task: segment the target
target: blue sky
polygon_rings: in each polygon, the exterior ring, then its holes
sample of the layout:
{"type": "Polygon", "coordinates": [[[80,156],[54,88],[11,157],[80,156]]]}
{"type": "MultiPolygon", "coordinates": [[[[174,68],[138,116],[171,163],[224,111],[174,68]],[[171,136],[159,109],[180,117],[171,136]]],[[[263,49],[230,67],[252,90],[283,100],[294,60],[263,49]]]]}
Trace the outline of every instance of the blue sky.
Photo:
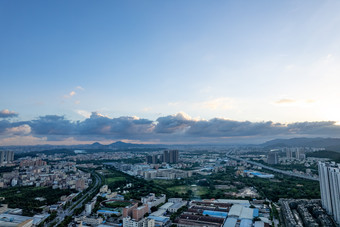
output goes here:
{"type": "MultiPolygon", "coordinates": [[[[227,137],[235,140],[248,139],[229,133],[234,129],[229,125],[220,131],[228,133],[183,137],[194,126],[187,122],[183,125],[183,117],[190,122],[212,122],[215,118],[242,123],[248,120],[252,123],[267,122],[279,123],[285,126],[299,122],[333,122],[330,127],[336,127],[340,121],[340,88],[340,57],[340,1],[295,1],[0,1],[0,78],[0,110],[3,114],[16,113],[10,117],[3,117],[0,132],[0,144],[64,143],[67,139],[68,143],[87,142],[96,140],[111,141],[122,139],[144,142],[168,142],[155,128],[159,123],[158,119],[182,119],[173,138],[169,142],[225,142],[227,137]],[[78,131],[71,135],[61,131],[62,138],[57,138],[49,133],[36,133],[33,122],[47,115],[63,116],[69,122],[85,122],[92,116],[102,115],[108,119],[120,119],[124,116],[150,120],[152,135],[146,137],[134,136],[118,136],[106,131],[105,138],[95,133],[78,139],[78,131]]],[[[276,137],[310,135],[309,132],[290,134],[280,132],[276,137]]],[[[263,134],[251,134],[250,140],[266,140],[263,134]]],[[[339,136],[333,130],[313,135],[339,136]]],[[[52,121],[58,118],[48,118],[52,121]]]]}

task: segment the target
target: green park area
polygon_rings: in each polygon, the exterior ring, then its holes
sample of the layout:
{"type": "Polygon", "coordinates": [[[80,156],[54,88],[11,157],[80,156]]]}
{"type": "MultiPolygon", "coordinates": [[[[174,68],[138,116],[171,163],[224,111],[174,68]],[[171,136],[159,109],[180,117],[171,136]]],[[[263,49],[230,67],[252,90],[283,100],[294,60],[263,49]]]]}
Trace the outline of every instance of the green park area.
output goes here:
{"type": "Polygon", "coordinates": [[[206,187],[194,185],[181,185],[179,186],[175,186],[168,188],[169,191],[176,192],[180,194],[188,194],[193,196],[194,197],[198,197],[202,196],[208,192],[208,188],[206,187]]]}
{"type": "Polygon", "coordinates": [[[134,199],[139,199],[149,193],[166,194],[168,198],[175,197],[181,197],[185,199],[199,198],[204,199],[234,198],[243,191],[248,188],[254,188],[256,194],[261,198],[267,198],[273,201],[278,201],[279,198],[298,198],[315,199],[320,198],[319,184],[318,182],[274,173],[275,179],[266,179],[254,177],[252,178],[235,175],[236,169],[233,167],[227,167],[224,172],[215,173],[205,176],[197,174],[189,178],[168,180],[164,180],[156,179],[147,181],[143,179],[134,177],[113,169],[108,169],[105,178],[108,183],[109,187],[113,191],[124,186],[128,183],[132,183],[132,187],[126,189],[128,192],[124,194],[125,200],[134,199]]]}
{"type": "Polygon", "coordinates": [[[128,181],[126,175],[123,173],[119,171],[115,171],[108,169],[104,170],[106,171],[102,171],[102,173],[104,176],[105,180],[105,184],[107,184],[111,190],[115,190],[115,189],[125,185],[128,181]]]}

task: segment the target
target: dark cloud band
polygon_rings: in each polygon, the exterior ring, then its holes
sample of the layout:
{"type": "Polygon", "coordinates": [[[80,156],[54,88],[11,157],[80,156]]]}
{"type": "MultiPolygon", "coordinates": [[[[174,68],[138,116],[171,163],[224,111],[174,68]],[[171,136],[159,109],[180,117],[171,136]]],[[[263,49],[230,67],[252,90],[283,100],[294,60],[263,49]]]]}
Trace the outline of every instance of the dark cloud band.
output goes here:
{"type": "Polygon", "coordinates": [[[222,142],[227,138],[233,138],[238,139],[243,138],[254,139],[283,137],[302,136],[323,136],[340,137],[340,126],[333,121],[307,122],[300,122],[288,124],[275,123],[270,121],[262,122],[239,121],[217,118],[209,120],[195,120],[184,114],[180,113],[159,118],[155,121],[133,117],[128,117],[110,118],[94,112],[91,116],[83,121],[71,121],[62,116],[52,115],[42,116],[35,120],[12,122],[5,120],[0,121],[0,133],[1,137],[11,136],[10,132],[17,132],[22,129],[25,133],[29,132],[31,136],[40,137],[45,137],[51,141],[59,141],[67,138],[72,137],[78,140],[85,140],[124,139],[129,139],[146,141],[183,142],[206,142],[213,141],[222,142]],[[26,127],[19,127],[24,125],[26,127]]]}

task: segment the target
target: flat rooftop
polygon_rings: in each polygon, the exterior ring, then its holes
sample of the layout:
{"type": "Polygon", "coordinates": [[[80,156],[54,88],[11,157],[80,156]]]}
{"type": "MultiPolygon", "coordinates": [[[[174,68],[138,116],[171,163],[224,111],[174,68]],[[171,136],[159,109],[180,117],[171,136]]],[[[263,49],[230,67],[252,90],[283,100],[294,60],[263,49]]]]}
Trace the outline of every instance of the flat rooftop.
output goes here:
{"type": "Polygon", "coordinates": [[[169,202],[166,203],[159,208],[160,209],[165,209],[166,210],[174,204],[175,203],[169,202]]]}
{"type": "MultiPolygon", "coordinates": [[[[24,216],[19,215],[5,214],[1,214],[0,217],[0,222],[6,222],[17,223],[21,223],[25,221],[30,220],[33,222],[33,219],[35,218],[24,216]]],[[[2,226],[1,223],[0,226],[2,226]]]]}
{"type": "Polygon", "coordinates": [[[183,202],[178,202],[180,203],[176,203],[170,206],[169,208],[176,208],[174,209],[182,207],[184,205],[183,202]]]}

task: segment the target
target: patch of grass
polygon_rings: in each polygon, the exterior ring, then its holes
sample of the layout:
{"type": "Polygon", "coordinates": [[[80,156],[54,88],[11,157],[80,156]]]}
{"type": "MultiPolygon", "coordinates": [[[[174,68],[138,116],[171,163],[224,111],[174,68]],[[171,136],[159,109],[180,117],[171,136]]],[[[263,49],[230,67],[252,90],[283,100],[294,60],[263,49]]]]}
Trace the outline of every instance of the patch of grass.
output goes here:
{"type": "Polygon", "coordinates": [[[192,190],[195,196],[201,196],[207,193],[208,192],[208,188],[206,187],[201,186],[197,186],[197,187],[192,187],[192,190]],[[196,188],[196,190],[194,189],[196,188]]]}
{"type": "Polygon", "coordinates": [[[189,190],[188,187],[190,186],[183,185],[181,186],[176,186],[168,188],[168,190],[180,193],[185,193],[189,190]]]}
{"type": "Polygon", "coordinates": [[[125,177],[114,177],[112,178],[106,178],[105,180],[106,184],[109,184],[117,181],[121,181],[125,180],[125,177]]]}
{"type": "Polygon", "coordinates": [[[158,180],[153,180],[153,184],[154,183],[157,185],[166,186],[174,184],[173,183],[173,181],[169,180],[162,180],[156,179],[158,180]]]}
{"type": "Polygon", "coordinates": [[[108,207],[112,208],[121,207],[125,207],[130,205],[132,203],[125,201],[116,201],[114,202],[109,202],[105,203],[105,206],[108,207]]]}

